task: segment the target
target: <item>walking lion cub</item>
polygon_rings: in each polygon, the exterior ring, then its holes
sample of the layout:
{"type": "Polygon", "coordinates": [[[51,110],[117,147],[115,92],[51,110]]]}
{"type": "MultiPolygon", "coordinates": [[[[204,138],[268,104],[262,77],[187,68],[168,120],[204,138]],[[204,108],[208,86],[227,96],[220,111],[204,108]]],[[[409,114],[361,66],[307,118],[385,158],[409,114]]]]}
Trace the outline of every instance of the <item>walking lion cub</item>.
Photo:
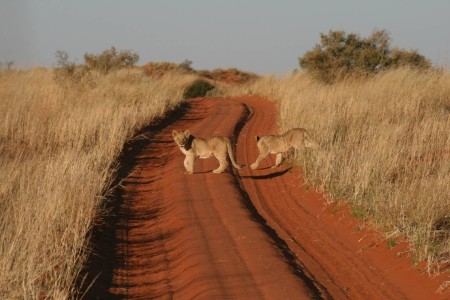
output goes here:
{"type": "Polygon", "coordinates": [[[226,137],[218,137],[218,136],[207,138],[196,138],[191,134],[189,130],[179,131],[173,130],[172,134],[175,142],[178,146],[183,154],[185,154],[184,165],[187,174],[193,174],[194,165],[196,158],[206,159],[214,155],[219,162],[219,167],[213,170],[214,173],[222,173],[228,165],[227,158],[227,152],[233,166],[240,171],[241,168],[235,161],[233,156],[231,144],[230,140],[226,137]]]}
{"type": "Polygon", "coordinates": [[[295,128],[288,131],[283,134],[279,135],[256,136],[257,147],[258,147],[260,153],[255,162],[251,165],[251,169],[255,169],[259,166],[260,162],[264,159],[270,154],[276,154],[276,160],[275,164],[272,168],[276,167],[280,165],[282,161],[282,157],[284,153],[291,149],[299,150],[302,147],[318,149],[317,143],[313,140],[311,136],[306,129],[300,128],[295,128]]]}

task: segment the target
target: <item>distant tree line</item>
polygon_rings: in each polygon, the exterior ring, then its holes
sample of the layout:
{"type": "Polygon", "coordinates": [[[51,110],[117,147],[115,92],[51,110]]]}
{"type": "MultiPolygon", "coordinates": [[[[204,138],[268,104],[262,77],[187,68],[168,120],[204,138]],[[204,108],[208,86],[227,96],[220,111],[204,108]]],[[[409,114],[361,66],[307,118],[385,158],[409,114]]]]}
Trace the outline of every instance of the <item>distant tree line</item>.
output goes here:
{"type": "MultiPolygon", "coordinates": [[[[431,68],[432,64],[428,59],[414,50],[409,51],[397,48],[391,48],[391,39],[386,30],[376,30],[366,38],[356,34],[330,30],[328,34],[320,33],[320,43],[316,44],[312,50],[308,51],[298,59],[300,67],[321,81],[327,83],[332,83],[345,78],[366,77],[392,68],[407,67],[423,69],[431,68]]],[[[130,50],[117,50],[114,46],[98,54],[84,53],[84,64],[77,65],[69,59],[69,55],[64,51],[57,51],[55,55],[57,60],[55,72],[57,78],[69,78],[73,81],[79,82],[88,77],[92,69],[104,75],[114,70],[135,66],[139,58],[138,54],[130,50]]],[[[180,64],[160,63],[147,64],[146,69],[150,75],[162,70],[175,69],[193,72],[192,61],[186,60],[180,64]]],[[[12,63],[5,66],[11,67],[12,63]]]]}

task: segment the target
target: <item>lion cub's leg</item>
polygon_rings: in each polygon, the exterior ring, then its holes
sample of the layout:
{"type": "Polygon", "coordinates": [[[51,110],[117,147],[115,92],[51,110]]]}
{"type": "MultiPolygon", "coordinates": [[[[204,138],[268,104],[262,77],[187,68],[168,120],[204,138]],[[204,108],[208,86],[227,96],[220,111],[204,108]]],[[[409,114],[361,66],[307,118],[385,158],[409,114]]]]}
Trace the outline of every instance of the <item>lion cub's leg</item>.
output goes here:
{"type": "Polygon", "coordinates": [[[226,158],[226,154],[218,153],[214,153],[214,155],[217,159],[219,162],[219,167],[213,170],[214,173],[221,173],[227,168],[228,164],[228,162],[226,158]]]}
{"type": "Polygon", "coordinates": [[[260,162],[266,158],[268,156],[269,152],[268,150],[264,148],[265,149],[260,149],[260,153],[257,159],[256,160],[253,164],[250,165],[251,169],[255,169],[259,166],[260,162]]]}
{"type": "Polygon", "coordinates": [[[271,167],[273,168],[277,167],[281,164],[282,160],[283,156],[282,158],[283,154],[282,153],[278,153],[277,155],[276,153],[276,161],[274,166],[271,167]]]}
{"type": "Polygon", "coordinates": [[[190,155],[186,155],[184,161],[184,166],[186,170],[185,174],[193,174],[194,165],[195,159],[195,157],[190,155]]]}

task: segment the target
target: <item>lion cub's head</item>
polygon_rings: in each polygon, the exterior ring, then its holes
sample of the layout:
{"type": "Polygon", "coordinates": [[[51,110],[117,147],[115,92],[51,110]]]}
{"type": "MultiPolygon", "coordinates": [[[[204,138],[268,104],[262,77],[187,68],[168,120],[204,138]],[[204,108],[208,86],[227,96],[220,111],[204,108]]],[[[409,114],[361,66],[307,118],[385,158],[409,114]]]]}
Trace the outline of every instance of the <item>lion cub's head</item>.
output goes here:
{"type": "Polygon", "coordinates": [[[191,137],[190,131],[189,130],[179,131],[173,130],[172,133],[174,140],[179,147],[184,147],[189,141],[191,137]]]}

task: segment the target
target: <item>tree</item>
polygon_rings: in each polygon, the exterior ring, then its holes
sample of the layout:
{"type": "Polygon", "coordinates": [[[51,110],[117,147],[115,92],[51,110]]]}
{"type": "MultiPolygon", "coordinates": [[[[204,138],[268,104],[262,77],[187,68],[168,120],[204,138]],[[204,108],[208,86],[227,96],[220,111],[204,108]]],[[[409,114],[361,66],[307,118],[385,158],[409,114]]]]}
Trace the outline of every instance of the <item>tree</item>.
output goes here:
{"type": "Polygon", "coordinates": [[[303,57],[299,57],[299,63],[302,68],[311,73],[317,78],[327,83],[332,83],[343,78],[350,76],[359,77],[377,73],[383,70],[390,68],[402,66],[407,66],[423,68],[427,68],[432,65],[427,59],[415,51],[406,51],[398,49],[390,51],[390,38],[388,33],[384,30],[378,30],[373,32],[368,38],[362,38],[357,34],[353,33],[347,34],[343,31],[331,31],[327,34],[321,34],[321,40],[320,44],[316,44],[313,50],[306,52],[303,57]]]}
{"type": "Polygon", "coordinates": [[[56,66],[56,70],[60,70],[64,71],[65,74],[70,76],[74,74],[76,66],[75,62],[71,61],[70,62],[69,55],[66,51],[59,50],[55,52],[56,61],[57,59],[56,66]]]}
{"type": "Polygon", "coordinates": [[[192,64],[193,62],[190,60],[186,59],[178,65],[179,68],[188,72],[192,72],[193,71],[192,64]]]}

